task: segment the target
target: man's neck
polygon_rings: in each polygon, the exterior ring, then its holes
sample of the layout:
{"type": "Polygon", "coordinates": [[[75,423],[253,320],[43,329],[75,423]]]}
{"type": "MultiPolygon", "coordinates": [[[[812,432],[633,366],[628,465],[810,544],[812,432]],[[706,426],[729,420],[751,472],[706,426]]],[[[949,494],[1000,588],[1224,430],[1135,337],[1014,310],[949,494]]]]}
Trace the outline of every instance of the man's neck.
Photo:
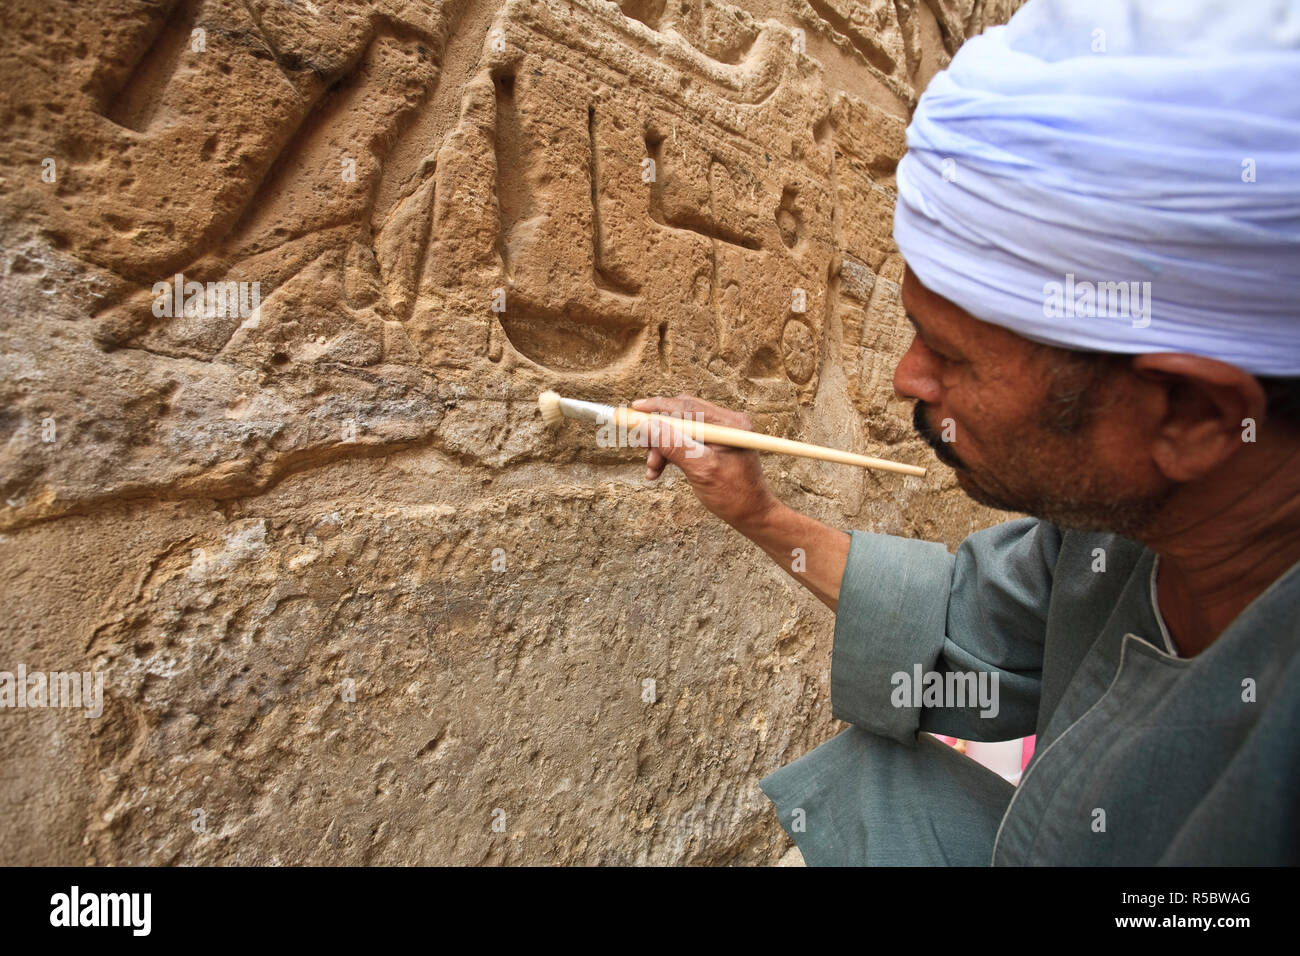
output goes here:
{"type": "Polygon", "coordinates": [[[1196,485],[1184,486],[1165,511],[1157,529],[1137,537],[1160,556],[1157,584],[1159,609],[1182,656],[1195,656],[1212,644],[1254,599],[1300,560],[1300,442],[1293,441],[1271,454],[1261,448],[1236,457],[1232,466],[1196,485]]]}

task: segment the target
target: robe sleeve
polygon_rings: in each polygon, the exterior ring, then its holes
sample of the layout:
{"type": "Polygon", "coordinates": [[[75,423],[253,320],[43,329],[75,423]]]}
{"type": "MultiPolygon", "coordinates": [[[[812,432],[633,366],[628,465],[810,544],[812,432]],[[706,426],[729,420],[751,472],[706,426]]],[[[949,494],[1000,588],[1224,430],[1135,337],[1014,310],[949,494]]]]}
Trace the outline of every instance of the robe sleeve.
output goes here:
{"type": "Polygon", "coordinates": [[[1034,734],[1040,693],[1044,642],[1054,571],[1062,539],[1056,525],[1025,517],[972,534],[961,543],[954,557],[939,543],[853,530],[837,607],[831,670],[832,713],[836,718],[905,744],[914,744],[919,730],[977,741],[1007,740],[1034,734]],[[932,671],[950,687],[960,674],[968,693],[965,707],[948,698],[943,706],[924,706],[925,695],[916,701],[918,666],[922,681],[932,671]],[[985,694],[971,693],[979,685],[985,694]]]}

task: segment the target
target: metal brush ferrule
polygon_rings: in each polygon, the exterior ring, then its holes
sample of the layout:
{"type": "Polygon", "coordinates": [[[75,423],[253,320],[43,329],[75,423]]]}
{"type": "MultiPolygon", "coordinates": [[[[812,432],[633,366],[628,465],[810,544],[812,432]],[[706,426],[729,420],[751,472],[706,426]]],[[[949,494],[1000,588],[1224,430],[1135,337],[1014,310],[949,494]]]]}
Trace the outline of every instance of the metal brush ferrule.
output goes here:
{"type": "Polygon", "coordinates": [[[559,404],[561,410],[566,417],[589,421],[599,424],[612,420],[614,408],[608,405],[564,397],[560,397],[559,404]]]}

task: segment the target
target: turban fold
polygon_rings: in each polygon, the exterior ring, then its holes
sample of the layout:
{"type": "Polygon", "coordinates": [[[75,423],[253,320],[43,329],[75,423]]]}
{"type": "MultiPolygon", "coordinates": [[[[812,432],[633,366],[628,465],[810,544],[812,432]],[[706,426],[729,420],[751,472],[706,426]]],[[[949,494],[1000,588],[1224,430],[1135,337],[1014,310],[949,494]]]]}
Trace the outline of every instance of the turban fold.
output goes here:
{"type": "Polygon", "coordinates": [[[905,261],[922,284],[972,314],[1033,340],[1061,347],[1123,353],[1182,352],[1217,358],[1258,376],[1300,376],[1300,0],[1032,0],[1009,21],[967,41],[924,91],[907,131],[907,152],[898,166],[894,236],[905,261]]]}

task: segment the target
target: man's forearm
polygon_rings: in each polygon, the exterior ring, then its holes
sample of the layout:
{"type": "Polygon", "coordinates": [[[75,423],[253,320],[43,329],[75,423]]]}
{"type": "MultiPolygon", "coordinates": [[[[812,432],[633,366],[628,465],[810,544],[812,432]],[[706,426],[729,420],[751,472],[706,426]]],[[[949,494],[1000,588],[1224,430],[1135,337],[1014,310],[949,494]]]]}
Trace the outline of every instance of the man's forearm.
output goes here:
{"type": "Polygon", "coordinates": [[[733,524],[736,530],[752,540],[798,582],[807,588],[832,611],[837,610],[840,585],[846,565],[851,541],[850,534],[799,513],[776,500],[773,505],[760,515],[750,520],[733,524]]]}

